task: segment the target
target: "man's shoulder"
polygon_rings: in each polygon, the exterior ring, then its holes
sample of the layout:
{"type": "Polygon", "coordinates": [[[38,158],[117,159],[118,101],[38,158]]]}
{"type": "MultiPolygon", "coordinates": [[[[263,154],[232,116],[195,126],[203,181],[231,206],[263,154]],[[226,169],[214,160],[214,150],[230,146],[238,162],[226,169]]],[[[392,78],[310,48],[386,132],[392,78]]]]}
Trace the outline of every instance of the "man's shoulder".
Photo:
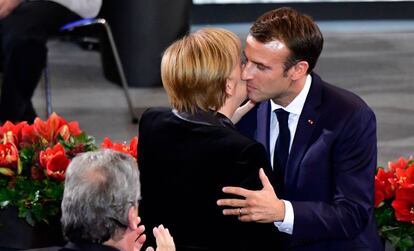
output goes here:
{"type": "Polygon", "coordinates": [[[322,100],[322,104],[327,106],[331,109],[349,110],[352,111],[361,110],[366,110],[371,111],[367,103],[357,94],[349,90],[343,88],[339,86],[326,82],[320,78],[317,74],[312,74],[312,80],[313,78],[312,84],[314,88],[317,88],[320,93],[322,100]]]}

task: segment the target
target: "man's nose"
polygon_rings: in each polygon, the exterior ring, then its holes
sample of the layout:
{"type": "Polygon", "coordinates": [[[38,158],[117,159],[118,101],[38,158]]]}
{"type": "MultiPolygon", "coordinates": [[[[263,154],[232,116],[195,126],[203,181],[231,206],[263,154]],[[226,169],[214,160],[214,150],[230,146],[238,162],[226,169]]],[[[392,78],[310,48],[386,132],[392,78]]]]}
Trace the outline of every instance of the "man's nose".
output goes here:
{"type": "Polygon", "coordinates": [[[246,81],[247,80],[251,79],[251,64],[249,64],[248,62],[244,64],[241,75],[241,79],[246,81]]]}

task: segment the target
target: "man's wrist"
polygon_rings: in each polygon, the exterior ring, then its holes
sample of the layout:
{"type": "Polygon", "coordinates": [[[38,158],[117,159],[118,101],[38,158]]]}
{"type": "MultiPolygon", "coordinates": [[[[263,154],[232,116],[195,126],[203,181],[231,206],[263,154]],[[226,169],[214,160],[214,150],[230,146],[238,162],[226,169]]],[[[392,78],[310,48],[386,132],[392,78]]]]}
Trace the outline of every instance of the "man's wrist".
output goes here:
{"type": "Polygon", "coordinates": [[[279,221],[283,222],[285,218],[286,208],[285,209],[285,204],[283,200],[278,200],[277,203],[278,203],[277,208],[280,210],[277,210],[278,214],[277,215],[277,221],[279,221]]]}

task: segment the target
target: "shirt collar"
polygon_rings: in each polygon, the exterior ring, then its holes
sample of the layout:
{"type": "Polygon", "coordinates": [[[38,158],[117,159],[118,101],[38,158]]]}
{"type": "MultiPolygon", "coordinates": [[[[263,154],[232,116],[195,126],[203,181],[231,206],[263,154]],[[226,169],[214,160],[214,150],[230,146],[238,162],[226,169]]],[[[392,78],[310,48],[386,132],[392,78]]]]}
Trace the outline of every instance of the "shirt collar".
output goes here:
{"type": "Polygon", "coordinates": [[[303,88],[300,93],[296,96],[288,106],[284,107],[281,106],[273,102],[273,100],[270,100],[271,104],[271,110],[274,111],[277,109],[281,108],[288,112],[293,114],[300,115],[302,111],[305,102],[311,86],[312,79],[311,75],[307,75],[304,87],[303,88]]]}

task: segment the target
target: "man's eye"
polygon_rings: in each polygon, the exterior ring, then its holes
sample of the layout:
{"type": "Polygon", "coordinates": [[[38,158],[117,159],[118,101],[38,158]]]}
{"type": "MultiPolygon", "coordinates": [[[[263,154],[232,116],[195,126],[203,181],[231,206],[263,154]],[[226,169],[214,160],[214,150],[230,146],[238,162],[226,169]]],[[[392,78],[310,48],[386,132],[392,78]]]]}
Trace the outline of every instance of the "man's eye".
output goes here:
{"type": "Polygon", "coordinates": [[[268,68],[260,64],[257,64],[257,68],[262,71],[266,69],[268,68]]]}

